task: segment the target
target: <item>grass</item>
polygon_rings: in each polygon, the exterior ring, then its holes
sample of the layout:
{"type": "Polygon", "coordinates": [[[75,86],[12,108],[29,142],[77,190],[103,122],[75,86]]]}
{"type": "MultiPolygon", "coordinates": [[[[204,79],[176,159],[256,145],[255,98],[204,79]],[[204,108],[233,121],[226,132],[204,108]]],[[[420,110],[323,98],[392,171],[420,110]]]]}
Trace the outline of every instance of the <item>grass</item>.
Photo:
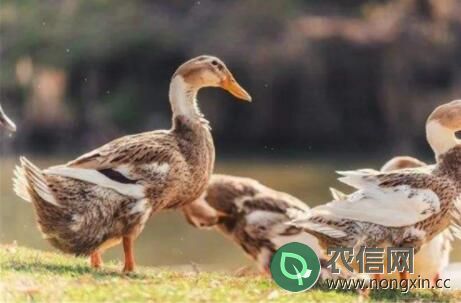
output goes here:
{"type": "Polygon", "coordinates": [[[88,267],[87,260],[57,253],[45,252],[12,245],[2,245],[0,249],[0,302],[110,302],[226,302],[333,302],[382,301],[428,301],[453,302],[461,300],[461,294],[454,292],[428,291],[415,291],[404,295],[397,291],[373,291],[368,298],[361,297],[353,292],[344,292],[315,289],[303,293],[291,294],[280,289],[268,278],[257,276],[249,276],[239,277],[234,274],[219,272],[181,271],[168,268],[155,268],[139,267],[136,274],[124,275],[120,273],[121,264],[107,263],[102,270],[94,270],[88,267]]]}

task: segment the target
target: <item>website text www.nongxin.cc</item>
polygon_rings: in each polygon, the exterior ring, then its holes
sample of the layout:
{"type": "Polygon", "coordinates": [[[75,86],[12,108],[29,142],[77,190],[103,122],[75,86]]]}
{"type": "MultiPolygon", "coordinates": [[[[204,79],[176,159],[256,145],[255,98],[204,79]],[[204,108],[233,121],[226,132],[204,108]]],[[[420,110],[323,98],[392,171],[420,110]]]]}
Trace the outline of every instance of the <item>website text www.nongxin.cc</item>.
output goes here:
{"type": "Polygon", "coordinates": [[[403,293],[407,293],[412,289],[450,289],[450,279],[438,279],[434,281],[418,276],[418,278],[412,279],[378,279],[365,278],[351,279],[326,279],[318,282],[318,286],[325,287],[329,289],[344,290],[363,290],[367,289],[386,290],[394,290],[398,289],[403,293]]]}

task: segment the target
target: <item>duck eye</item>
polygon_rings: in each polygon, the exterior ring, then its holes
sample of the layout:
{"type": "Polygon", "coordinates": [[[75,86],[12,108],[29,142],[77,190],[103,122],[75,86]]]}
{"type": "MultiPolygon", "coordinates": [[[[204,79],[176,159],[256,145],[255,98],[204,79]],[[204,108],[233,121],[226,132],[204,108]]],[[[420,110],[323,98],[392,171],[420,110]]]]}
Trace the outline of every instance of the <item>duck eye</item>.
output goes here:
{"type": "Polygon", "coordinates": [[[212,65],[217,66],[218,64],[219,63],[215,60],[214,59],[211,63],[212,65]]]}

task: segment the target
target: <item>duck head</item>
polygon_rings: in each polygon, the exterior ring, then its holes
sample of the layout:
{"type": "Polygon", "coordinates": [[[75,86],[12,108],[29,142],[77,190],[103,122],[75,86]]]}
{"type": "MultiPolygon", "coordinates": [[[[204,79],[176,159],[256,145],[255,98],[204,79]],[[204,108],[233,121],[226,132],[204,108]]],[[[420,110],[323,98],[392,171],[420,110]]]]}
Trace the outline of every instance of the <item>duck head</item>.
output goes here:
{"type": "Polygon", "coordinates": [[[207,55],[203,55],[192,59],[182,64],[176,71],[173,76],[173,81],[176,77],[180,77],[191,90],[197,90],[204,87],[220,87],[227,91],[239,99],[250,102],[252,99],[248,92],[240,86],[224,63],[217,57],[207,55]]]}
{"type": "Polygon", "coordinates": [[[426,126],[426,131],[427,139],[435,154],[437,159],[443,154],[460,143],[456,136],[456,132],[461,130],[461,100],[455,100],[438,107],[432,112],[427,121],[426,126]]]}
{"type": "Polygon", "coordinates": [[[16,130],[16,126],[14,122],[5,114],[0,104],[0,124],[3,128],[4,127],[11,132],[15,132],[16,130]]]}
{"type": "Polygon", "coordinates": [[[413,157],[407,156],[397,156],[393,158],[392,158],[381,167],[380,171],[385,172],[386,172],[408,168],[412,168],[426,166],[427,164],[413,157]]]}
{"type": "Polygon", "coordinates": [[[212,227],[216,225],[221,224],[222,220],[225,216],[224,214],[209,205],[203,197],[183,207],[182,210],[185,217],[189,224],[199,228],[205,228],[212,227]]]}

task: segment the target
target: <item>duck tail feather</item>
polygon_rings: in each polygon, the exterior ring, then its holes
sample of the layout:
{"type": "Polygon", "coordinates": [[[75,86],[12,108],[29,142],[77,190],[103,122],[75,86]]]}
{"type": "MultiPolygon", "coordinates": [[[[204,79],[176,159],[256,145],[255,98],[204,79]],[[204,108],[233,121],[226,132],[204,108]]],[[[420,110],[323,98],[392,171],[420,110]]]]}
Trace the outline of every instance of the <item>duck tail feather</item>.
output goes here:
{"type": "Polygon", "coordinates": [[[20,157],[21,166],[16,168],[16,172],[17,171],[14,182],[15,186],[15,191],[17,195],[27,201],[32,202],[35,194],[39,196],[42,200],[46,202],[54,205],[60,207],[51,190],[48,185],[47,181],[41,170],[26,158],[24,157],[20,157]]]}
{"type": "Polygon", "coordinates": [[[26,179],[24,169],[20,166],[16,166],[14,170],[13,185],[14,192],[15,192],[17,196],[24,200],[28,202],[32,202],[32,198],[30,194],[30,188],[26,179]]]}

